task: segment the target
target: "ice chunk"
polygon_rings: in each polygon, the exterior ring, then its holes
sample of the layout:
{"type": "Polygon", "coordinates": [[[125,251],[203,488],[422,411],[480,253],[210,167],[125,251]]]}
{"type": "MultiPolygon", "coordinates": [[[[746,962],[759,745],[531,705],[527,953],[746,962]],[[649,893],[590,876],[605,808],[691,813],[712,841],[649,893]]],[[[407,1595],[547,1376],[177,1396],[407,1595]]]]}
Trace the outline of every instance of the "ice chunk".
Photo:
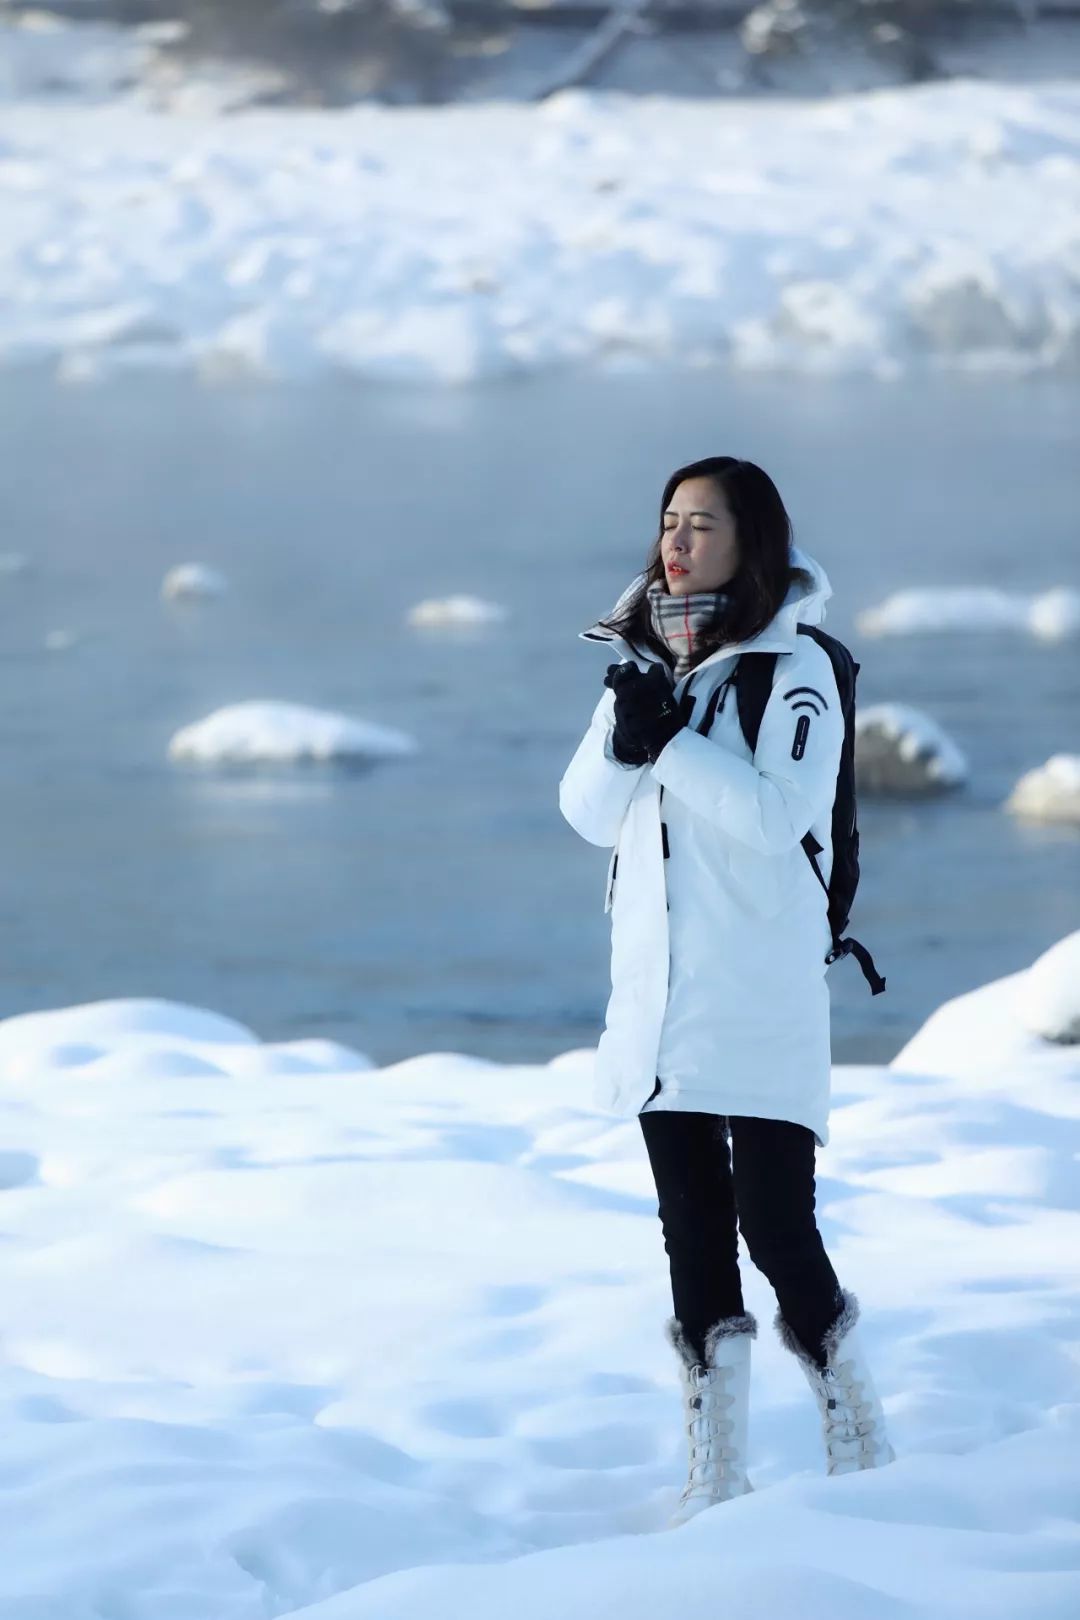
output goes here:
{"type": "Polygon", "coordinates": [[[169,756],[174,760],[211,764],[294,763],[354,758],[381,758],[415,753],[416,742],[408,733],[338,713],[289,703],[266,701],[249,701],[221,708],[202,720],[179,730],[169,743],[169,756]]]}
{"type": "Polygon", "coordinates": [[[941,586],[909,588],[893,594],[880,604],[856,615],[856,627],[866,635],[902,635],[929,632],[1016,631],[1033,634],[1044,640],[1059,640],[1080,633],[1080,593],[1065,587],[1057,587],[1037,596],[985,586],[941,586]]]}
{"type": "Polygon", "coordinates": [[[499,604],[467,594],[459,594],[441,598],[432,598],[423,600],[414,605],[407,614],[407,622],[414,626],[429,627],[448,625],[477,624],[499,621],[506,617],[506,610],[499,604]]]}
{"type": "Polygon", "coordinates": [[[163,599],[170,600],[208,598],[222,595],[227,589],[227,582],[223,574],[206,565],[193,562],[176,566],[167,573],[162,583],[161,592],[163,599]]]}
{"type": "Polygon", "coordinates": [[[1010,812],[1026,818],[1047,821],[1062,821],[1080,824],[1080,755],[1062,753],[1053,756],[1043,765],[1026,773],[1017,781],[1005,805],[1010,812]]]}

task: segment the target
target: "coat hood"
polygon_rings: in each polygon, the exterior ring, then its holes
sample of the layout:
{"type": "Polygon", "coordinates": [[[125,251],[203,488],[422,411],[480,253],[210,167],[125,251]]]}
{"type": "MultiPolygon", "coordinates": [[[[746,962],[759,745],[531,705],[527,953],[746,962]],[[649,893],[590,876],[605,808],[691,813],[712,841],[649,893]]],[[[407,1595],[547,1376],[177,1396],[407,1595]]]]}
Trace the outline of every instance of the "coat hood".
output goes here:
{"type": "MultiPolygon", "coordinates": [[[[730,643],[714,651],[703,663],[732,652],[746,650],[789,650],[795,644],[798,623],[820,624],[825,616],[825,605],[833,594],[831,584],[822,564],[792,543],[789,552],[791,565],[804,569],[812,578],[809,586],[799,580],[793,581],[783,602],[771,621],[758,635],[740,643],[730,643]]],[[[579,634],[579,639],[614,642],[630,652],[630,644],[598,621],[579,634]]],[[[606,618],[611,619],[624,609],[646,576],[642,569],[620,595],[606,618]]]]}

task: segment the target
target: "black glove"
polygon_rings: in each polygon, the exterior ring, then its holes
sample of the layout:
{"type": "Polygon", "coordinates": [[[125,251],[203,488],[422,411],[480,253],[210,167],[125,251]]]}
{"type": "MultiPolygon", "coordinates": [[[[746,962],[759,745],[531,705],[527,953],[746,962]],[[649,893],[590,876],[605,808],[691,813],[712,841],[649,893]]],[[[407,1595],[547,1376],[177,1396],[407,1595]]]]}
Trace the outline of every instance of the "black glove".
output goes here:
{"type": "Polygon", "coordinates": [[[625,732],[614,729],[611,738],[611,749],[616,759],[623,765],[634,767],[641,767],[649,762],[649,756],[643,745],[629,741],[625,732]]]}
{"type": "Polygon", "coordinates": [[[620,714],[618,696],[622,684],[629,672],[636,676],[640,673],[634,663],[614,663],[608,667],[603,685],[613,688],[616,694],[615,725],[611,740],[612,751],[618,761],[626,766],[639,767],[648,763],[648,755],[641,741],[628,731],[620,714]]]}
{"type": "Polygon", "coordinates": [[[649,761],[654,762],[667,744],[686,723],[675,700],[670,674],[657,663],[643,677],[635,664],[619,666],[623,674],[614,685],[616,725],[637,749],[643,749],[649,761]]]}

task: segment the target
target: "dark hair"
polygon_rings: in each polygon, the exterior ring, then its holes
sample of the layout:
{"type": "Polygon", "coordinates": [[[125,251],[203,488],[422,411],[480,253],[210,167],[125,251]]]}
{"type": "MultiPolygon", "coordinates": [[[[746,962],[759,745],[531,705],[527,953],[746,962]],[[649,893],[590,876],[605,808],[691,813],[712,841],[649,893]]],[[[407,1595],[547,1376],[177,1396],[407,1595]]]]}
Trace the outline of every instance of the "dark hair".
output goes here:
{"type": "Polygon", "coordinates": [[[794,579],[814,583],[808,572],[790,563],[792,524],[776,486],[764,470],[752,462],[728,456],[712,456],[679,467],[667,480],[660,504],[659,531],[647,557],[644,578],[618,616],[598,621],[633,644],[648,646],[671,667],[671,654],[653,631],[646,590],[653,581],[667,581],[661,552],[665,513],[679,483],[694,477],[710,477],[722,493],[734,520],[739,552],[738,570],[726,587],[732,600],[721,607],[715,619],[702,634],[695,649],[695,664],[724,643],[745,641],[763,631],[781,606],[794,579]]]}

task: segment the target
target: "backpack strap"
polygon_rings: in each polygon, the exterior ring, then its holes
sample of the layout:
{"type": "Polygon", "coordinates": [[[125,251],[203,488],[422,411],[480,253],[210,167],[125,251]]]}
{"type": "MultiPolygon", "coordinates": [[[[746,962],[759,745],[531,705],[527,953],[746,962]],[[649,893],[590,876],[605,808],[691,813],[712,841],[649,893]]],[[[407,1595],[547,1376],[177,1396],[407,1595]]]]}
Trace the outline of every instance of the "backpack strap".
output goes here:
{"type": "MultiPolygon", "coordinates": [[[[885,991],[886,979],[878,971],[870,953],[864,945],[852,936],[839,937],[831,928],[833,941],[832,946],[825,958],[826,965],[830,965],[841,957],[854,955],[874,995],[885,991]]],[[[816,857],[824,849],[809,830],[801,840],[802,846],[807,854],[814,871],[828,899],[829,891],[816,857]]]]}
{"type": "Polygon", "coordinates": [[[708,736],[718,708],[725,701],[728,688],[732,683],[734,676],[729,676],[725,681],[717,685],[711,694],[705,709],[701,724],[696,729],[703,735],[708,736]]]}
{"type": "Polygon", "coordinates": [[[886,978],[878,973],[868,950],[852,936],[847,936],[835,941],[833,948],[825,959],[827,965],[841,956],[854,955],[874,995],[883,992],[886,987],[886,978]]]}
{"type": "Polygon", "coordinates": [[[779,654],[775,652],[740,653],[733,676],[736,692],[739,722],[744,737],[753,754],[756,750],[761,722],[773,687],[776,664],[779,654]]]}
{"type": "MultiPolygon", "coordinates": [[[[732,684],[734,676],[729,676],[712,691],[708,700],[700,723],[693,728],[702,735],[708,736],[718,708],[722,707],[725,700],[728,687],[732,684]]],[[[697,695],[691,694],[688,681],[678,705],[679,712],[685,724],[690,727],[697,695]]]]}
{"type": "MultiPolygon", "coordinates": [[[[761,722],[772,690],[778,653],[741,653],[734,674],[740,727],[752,753],[756,751],[761,722]]],[[[869,951],[855,938],[848,936],[841,938],[832,930],[833,944],[825,959],[827,965],[846,955],[854,955],[873,994],[884,992],[886,981],[878,972],[869,951]]],[[[829,891],[816,857],[823,849],[809,830],[800,841],[828,900],[829,891]]]]}

